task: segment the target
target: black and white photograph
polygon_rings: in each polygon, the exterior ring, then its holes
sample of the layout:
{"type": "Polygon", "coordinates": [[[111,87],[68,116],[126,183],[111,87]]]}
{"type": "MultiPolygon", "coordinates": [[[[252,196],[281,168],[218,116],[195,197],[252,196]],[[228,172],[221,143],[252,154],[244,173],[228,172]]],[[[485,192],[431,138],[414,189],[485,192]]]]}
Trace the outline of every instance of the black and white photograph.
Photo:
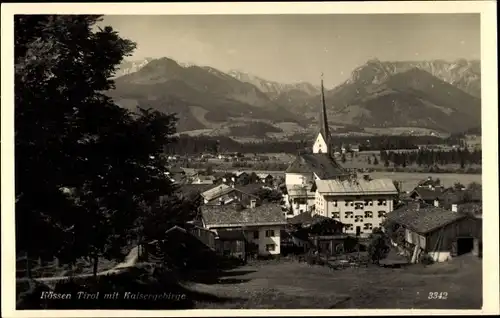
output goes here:
{"type": "Polygon", "coordinates": [[[133,310],[169,310],[181,310],[326,309],[350,315],[357,309],[385,310],[398,308],[403,315],[413,310],[473,310],[477,313],[498,313],[498,198],[496,33],[486,36],[485,20],[495,22],[496,1],[469,2],[433,1],[414,8],[410,1],[391,4],[379,2],[380,11],[356,12],[362,3],[308,3],[311,12],[283,3],[252,13],[259,3],[227,3],[203,14],[195,3],[173,8],[157,3],[157,9],[116,3],[105,6],[77,4],[35,8],[2,6],[2,37],[2,262],[3,295],[9,294],[9,315],[39,317],[40,311],[133,310]],[[11,34],[3,30],[10,22],[11,34]]]}

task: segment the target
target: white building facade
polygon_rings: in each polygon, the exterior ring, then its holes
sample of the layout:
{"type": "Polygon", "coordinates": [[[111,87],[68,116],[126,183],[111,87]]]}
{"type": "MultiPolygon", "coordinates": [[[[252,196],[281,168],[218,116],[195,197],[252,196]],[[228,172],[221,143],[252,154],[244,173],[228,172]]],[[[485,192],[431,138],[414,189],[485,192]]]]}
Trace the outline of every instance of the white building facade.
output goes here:
{"type": "Polygon", "coordinates": [[[315,208],[313,214],[318,214],[322,216],[333,218],[345,224],[345,233],[363,237],[365,237],[372,233],[373,228],[380,227],[385,218],[385,215],[393,210],[393,205],[398,193],[391,179],[382,179],[372,180],[356,179],[354,180],[317,180],[315,186],[315,208]]]}

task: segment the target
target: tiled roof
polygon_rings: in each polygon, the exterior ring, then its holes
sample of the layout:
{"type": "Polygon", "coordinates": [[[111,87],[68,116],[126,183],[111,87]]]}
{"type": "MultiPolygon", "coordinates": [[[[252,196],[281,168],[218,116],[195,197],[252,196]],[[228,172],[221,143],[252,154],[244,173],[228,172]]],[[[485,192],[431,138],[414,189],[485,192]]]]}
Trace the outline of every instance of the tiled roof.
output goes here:
{"type": "Polygon", "coordinates": [[[272,204],[266,204],[251,208],[244,209],[231,205],[207,205],[200,207],[205,225],[210,228],[219,227],[249,226],[268,225],[275,225],[286,224],[286,219],[279,205],[272,204]]]}
{"type": "Polygon", "coordinates": [[[461,204],[457,205],[458,211],[458,212],[475,216],[482,216],[482,204],[476,203],[464,203],[466,204],[461,204]]]}
{"type": "Polygon", "coordinates": [[[440,181],[437,179],[433,179],[430,177],[426,179],[424,179],[418,182],[418,186],[428,186],[430,185],[434,187],[440,186],[440,181]]]}
{"type": "Polygon", "coordinates": [[[204,191],[201,195],[202,195],[204,199],[210,201],[216,198],[224,195],[229,193],[235,189],[225,184],[221,184],[209,189],[204,191]]]}
{"type": "Polygon", "coordinates": [[[245,171],[239,171],[235,173],[235,176],[238,177],[244,174],[249,174],[245,171]]]}
{"type": "Polygon", "coordinates": [[[264,173],[260,173],[256,175],[258,176],[258,177],[262,179],[264,179],[268,177],[273,177],[269,174],[264,173]]]}
{"type": "Polygon", "coordinates": [[[234,188],[225,184],[221,184],[207,190],[201,194],[206,200],[210,201],[219,197],[230,193],[234,191],[238,191],[246,194],[250,196],[255,196],[253,197],[258,198],[257,196],[253,195],[253,191],[254,192],[262,187],[261,185],[251,184],[244,186],[235,186],[234,188]]]}
{"type": "Polygon", "coordinates": [[[185,172],[182,168],[175,166],[168,168],[169,172],[171,172],[173,174],[181,173],[184,174],[185,172]]]}
{"type": "Polygon", "coordinates": [[[203,184],[184,184],[179,187],[179,189],[180,191],[185,194],[195,193],[199,192],[200,194],[209,189],[213,187],[213,185],[203,184]]]}
{"type": "Polygon", "coordinates": [[[424,234],[429,233],[440,228],[456,221],[468,217],[464,214],[429,205],[417,207],[417,204],[409,204],[391,212],[386,215],[387,219],[402,225],[417,233],[424,234]]]}
{"type": "Polygon", "coordinates": [[[187,176],[188,175],[193,175],[197,174],[197,173],[196,169],[190,168],[181,168],[187,176]]]}
{"type": "Polygon", "coordinates": [[[296,158],[288,168],[285,173],[315,173],[318,177],[322,179],[326,179],[338,177],[347,175],[347,172],[328,154],[302,154],[296,158]]]}
{"type": "Polygon", "coordinates": [[[313,215],[309,212],[304,212],[287,220],[288,223],[297,225],[300,224],[311,224],[319,222],[323,220],[330,219],[330,218],[322,216],[317,214],[313,215]]]}
{"type": "Polygon", "coordinates": [[[313,197],[315,196],[315,192],[311,190],[312,185],[306,185],[306,187],[305,187],[301,185],[287,185],[287,191],[289,196],[298,197],[302,196],[303,197],[313,197]]]}
{"type": "Polygon", "coordinates": [[[422,187],[419,186],[414,189],[413,192],[418,194],[422,200],[441,200],[447,191],[442,187],[431,188],[422,186],[422,187]]]}
{"type": "Polygon", "coordinates": [[[235,188],[237,190],[244,193],[251,195],[262,188],[262,184],[252,183],[254,184],[240,185],[236,185],[235,188]]]}
{"type": "Polygon", "coordinates": [[[358,194],[392,194],[396,195],[398,192],[392,180],[388,179],[379,179],[367,180],[360,178],[353,180],[315,180],[317,191],[322,194],[335,195],[358,194]]]}

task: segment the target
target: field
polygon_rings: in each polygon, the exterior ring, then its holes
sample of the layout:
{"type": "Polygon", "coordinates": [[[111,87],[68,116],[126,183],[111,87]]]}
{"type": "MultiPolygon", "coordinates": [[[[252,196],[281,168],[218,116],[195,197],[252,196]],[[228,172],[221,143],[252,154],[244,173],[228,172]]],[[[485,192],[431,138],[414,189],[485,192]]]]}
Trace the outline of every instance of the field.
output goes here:
{"type": "MultiPolygon", "coordinates": [[[[443,187],[451,187],[457,182],[466,185],[470,184],[471,182],[482,183],[482,174],[470,174],[448,173],[424,173],[390,172],[376,172],[367,173],[374,179],[381,178],[388,178],[395,181],[401,181],[402,191],[410,191],[415,188],[419,181],[431,177],[434,179],[439,178],[443,187]]],[[[226,169],[215,169],[215,171],[246,171],[258,173],[264,173],[273,175],[275,177],[284,177],[284,171],[267,171],[255,170],[248,168],[243,169],[230,168],[226,169]]]]}
{"type": "Polygon", "coordinates": [[[430,265],[426,267],[420,264],[401,268],[384,268],[372,265],[367,268],[349,268],[341,270],[331,270],[326,267],[316,266],[290,261],[271,262],[258,266],[248,265],[229,272],[215,284],[194,284],[189,287],[197,291],[236,299],[227,303],[217,304],[206,302],[198,302],[195,308],[204,309],[293,309],[362,308],[371,309],[380,308],[408,309],[412,308],[425,309],[480,309],[482,305],[482,260],[471,255],[464,255],[449,262],[430,265]],[[430,292],[447,292],[446,299],[427,299],[430,292]]]}
{"type": "Polygon", "coordinates": [[[417,173],[395,172],[372,172],[368,174],[374,179],[379,178],[388,178],[393,180],[402,182],[402,191],[410,191],[415,188],[418,182],[428,177],[432,177],[434,179],[439,178],[443,186],[448,187],[453,186],[456,182],[460,182],[461,184],[466,185],[470,184],[471,182],[482,183],[482,175],[476,174],[465,174],[443,173],[417,173]]]}

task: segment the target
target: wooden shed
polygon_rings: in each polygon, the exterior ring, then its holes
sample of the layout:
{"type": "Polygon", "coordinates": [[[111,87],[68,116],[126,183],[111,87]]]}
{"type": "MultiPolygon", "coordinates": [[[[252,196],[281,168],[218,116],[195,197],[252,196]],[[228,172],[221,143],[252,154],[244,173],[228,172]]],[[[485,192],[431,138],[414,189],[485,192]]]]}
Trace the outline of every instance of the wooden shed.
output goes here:
{"type": "Polygon", "coordinates": [[[437,262],[445,261],[459,255],[471,252],[477,256],[481,256],[482,240],[482,219],[474,217],[470,215],[432,206],[421,207],[417,204],[410,204],[387,214],[387,219],[401,226],[405,229],[405,249],[412,255],[411,262],[417,262],[420,256],[427,254],[437,262]]]}

